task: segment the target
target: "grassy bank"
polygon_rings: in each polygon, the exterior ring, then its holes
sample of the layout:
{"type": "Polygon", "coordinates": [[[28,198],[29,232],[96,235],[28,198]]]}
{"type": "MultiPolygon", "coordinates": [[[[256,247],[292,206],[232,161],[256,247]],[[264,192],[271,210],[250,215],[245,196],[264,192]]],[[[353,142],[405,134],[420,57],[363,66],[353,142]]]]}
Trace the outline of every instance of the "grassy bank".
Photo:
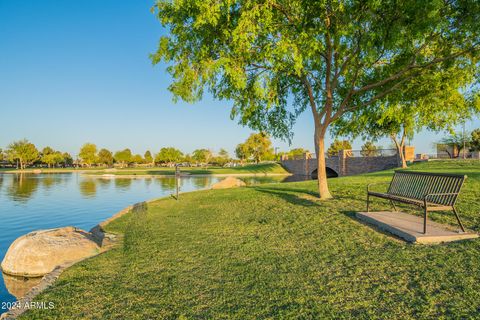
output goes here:
{"type": "MultiPolygon", "coordinates": [[[[219,167],[181,167],[180,171],[185,174],[198,175],[221,174],[258,174],[262,175],[267,174],[288,174],[288,172],[280,165],[276,163],[265,163],[261,164],[255,164],[229,168],[219,167]]],[[[157,167],[155,168],[146,168],[142,169],[134,168],[127,168],[116,170],[117,171],[99,172],[94,174],[105,174],[105,173],[117,175],[175,175],[175,168],[169,167],[157,167]]]]}
{"type": "MultiPolygon", "coordinates": [[[[435,246],[409,245],[360,223],[353,216],[355,211],[365,209],[365,188],[368,183],[386,181],[391,178],[391,170],[372,174],[329,180],[335,199],[327,202],[317,202],[314,181],[296,183],[264,185],[247,188],[197,192],[182,195],[182,200],[164,199],[153,202],[146,213],[130,214],[108,225],[108,231],[124,234],[124,240],[121,246],[102,255],[78,264],[66,271],[52,288],[37,297],[37,301],[54,301],[54,310],[33,310],[25,313],[22,319],[88,318],[92,319],[221,318],[253,319],[260,318],[356,318],[363,319],[476,318],[480,309],[480,241],[467,241],[435,246]]],[[[413,166],[413,170],[427,170],[469,174],[458,206],[466,227],[480,231],[480,162],[431,162],[413,166]]],[[[449,213],[432,213],[432,219],[454,224],[454,217],[449,213]]],[[[375,199],[373,209],[389,208],[388,203],[375,199]]]]}
{"type": "MultiPolygon", "coordinates": [[[[219,167],[181,167],[180,170],[182,173],[189,174],[205,175],[212,174],[268,174],[288,174],[288,172],[280,165],[276,163],[261,163],[229,168],[219,167]]],[[[79,172],[95,175],[111,174],[116,175],[175,175],[175,168],[169,167],[154,167],[152,168],[119,168],[114,170],[107,168],[83,168],[79,169],[65,168],[42,168],[42,173],[56,173],[79,172]]],[[[33,169],[19,170],[5,169],[4,172],[17,173],[24,172],[29,173],[33,172],[33,169]]]]}

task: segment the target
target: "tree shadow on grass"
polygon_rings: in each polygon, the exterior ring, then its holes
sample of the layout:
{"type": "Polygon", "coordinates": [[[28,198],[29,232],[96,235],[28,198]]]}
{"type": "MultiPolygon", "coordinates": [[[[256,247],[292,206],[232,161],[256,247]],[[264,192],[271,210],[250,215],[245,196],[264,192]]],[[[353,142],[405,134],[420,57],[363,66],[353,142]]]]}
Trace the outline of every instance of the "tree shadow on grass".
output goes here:
{"type": "Polygon", "coordinates": [[[305,190],[298,190],[292,191],[291,189],[273,188],[269,188],[255,187],[254,189],[259,192],[271,195],[276,196],[288,202],[296,205],[300,205],[306,207],[316,207],[321,205],[321,203],[318,203],[319,199],[317,200],[314,199],[315,195],[313,192],[305,190]]]}

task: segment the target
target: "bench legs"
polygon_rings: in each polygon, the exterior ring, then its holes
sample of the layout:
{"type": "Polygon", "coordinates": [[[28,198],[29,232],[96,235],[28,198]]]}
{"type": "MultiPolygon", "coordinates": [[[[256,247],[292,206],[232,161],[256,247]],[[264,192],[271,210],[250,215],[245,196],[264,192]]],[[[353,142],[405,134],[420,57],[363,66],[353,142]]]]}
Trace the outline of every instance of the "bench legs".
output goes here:
{"type": "Polygon", "coordinates": [[[367,192],[367,206],[366,211],[369,212],[369,200],[370,202],[369,198],[369,194],[367,192]]]}
{"type": "Polygon", "coordinates": [[[424,220],[423,233],[426,234],[427,232],[427,218],[428,212],[427,207],[425,204],[424,211],[424,220]]]}
{"type": "MultiPolygon", "coordinates": [[[[424,224],[423,233],[426,234],[427,232],[427,219],[428,213],[427,206],[425,206],[424,209],[424,224]]],[[[465,232],[464,226],[463,226],[462,222],[461,222],[455,207],[453,207],[453,211],[457,220],[458,223],[463,233],[464,232],[465,232]]]]}
{"type": "Polygon", "coordinates": [[[455,207],[453,207],[453,211],[462,231],[462,232],[466,232],[465,231],[464,227],[460,220],[455,207]]]}
{"type": "MultiPolygon", "coordinates": [[[[367,192],[367,206],[366,211],[369,212],[369,204],[370,198],[369,200],[369,195],[367,192]]],[[[389,200],[394,209],[395,213],[397,210],[397,209],[393,201],[391,200],[389,200]]]]}
{"type": "Polygon", "coordinates": [[[393,201],[391,199],[390,202],[393,207],[395,212],[397,212],[397,209],[393,201]]]}

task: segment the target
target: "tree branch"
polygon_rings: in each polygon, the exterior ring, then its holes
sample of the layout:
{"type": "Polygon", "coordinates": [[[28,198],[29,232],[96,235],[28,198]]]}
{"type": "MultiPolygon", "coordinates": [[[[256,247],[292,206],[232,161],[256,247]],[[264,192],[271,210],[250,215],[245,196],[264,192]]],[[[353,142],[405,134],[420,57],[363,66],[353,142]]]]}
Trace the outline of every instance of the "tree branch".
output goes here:
{"type": "Polygon", "coordinates": [[[317,109],[317,107],[313,93],[313,91],[311,85],[308,80],[306,76],[303,76],[301,79],[307,91],[307,92],[312,113],[313,113],[314,120],[316,124],[321,124],[320,119],[324,116],[325,112],[325,108],[319,113],[317,109]]]}
{"type": "Polygon", "coordinates": [[[465,53],[475,49],[475,44],[473,47],[456,53],[452,55],[446,57],[440,58],[436,58],[429,62],[422,65],[417,65],[413,62],[403,69],[395,74],[382,80],[372,84],[367,85],[361,88],[354,91],[354,95],[355,94],[367,91],[383,85],[400,78],[409,71],[415,69],[424,69],[441,62],[455,58],[465,53]]]}

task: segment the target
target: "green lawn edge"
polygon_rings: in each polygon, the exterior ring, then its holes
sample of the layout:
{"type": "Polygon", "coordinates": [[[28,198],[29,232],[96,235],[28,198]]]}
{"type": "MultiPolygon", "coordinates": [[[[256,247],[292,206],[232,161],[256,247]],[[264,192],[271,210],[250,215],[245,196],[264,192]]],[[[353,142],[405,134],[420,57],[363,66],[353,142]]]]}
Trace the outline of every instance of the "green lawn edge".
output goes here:
{"type": "MultiPolygon", "coordinates": [[[[368,183],[390,181],[392,170],[329,180],[335,199],[324,202],[316,200],[316,181],[263,185],[237,189],[211,190],[182,194],[181,201],[165,198],[150,202],[148,212],[125,215],[106,226],[107,231],[123,234],[123,242],[117,248],[99,256],[82,262],[66,270],[52,287],[37,297],[36,301],[51,301],[56,304],[52,310],[29,310],[20,319],[57,319],[61,318],[108,319],[234,318],[239,319],[277,318],[412,319],[450,318],[476,318],[480,309],[480,241],[474,240],[432,246],[408,244],[359,222],[354,217],[354,212],[365,209],[365,188],[368,183]]],[[[414,164],[409,170],[460,173],[469,175],[458,202],[460,215],[466,227],[478,232],[480,228],[480,162],[468,161],[457,162],[440,161],[414,164]]],[[[455,225],[455,219],[451,213],[432,213],[433,220],[455,225]]],[[[374,200],[372,209],[390,208],[387,202],[374,200]]],[[[421,213],[403,205],[403,210],[416,214],[421,213]]]]}

